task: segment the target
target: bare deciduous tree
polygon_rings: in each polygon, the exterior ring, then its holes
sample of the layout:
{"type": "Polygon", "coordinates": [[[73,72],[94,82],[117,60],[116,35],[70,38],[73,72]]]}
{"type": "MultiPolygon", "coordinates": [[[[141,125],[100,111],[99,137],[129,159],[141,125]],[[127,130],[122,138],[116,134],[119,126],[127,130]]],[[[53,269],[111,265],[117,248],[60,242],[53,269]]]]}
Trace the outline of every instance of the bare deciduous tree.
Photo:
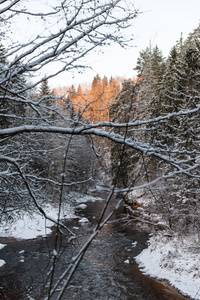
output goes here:
{"type": "MultiPolygon", "coordinates": [[[[86,57],[92,52],[114,43],[126,46],[130,40],[126,40],[123,32],[129,26],[138,13],[131,4],[123,0],[72,0],[56,1],[52,7],[45,5],[53,1],[35,1],[39,5],[30,10],[28,1],[20,0],[16,1],[1,1],[0,16],[0,21],[10,32],[9,36],[13,41],[6,40],[6,52],[0,53],[0,59],[5,61],[0,64],[0,116],[9,119],[9,123],[0,129],[0,174],[2,198],[7,199],[1,209],[1,215],[5,214],[10,204],[15,209],[18,203],[29,205],[30,200],[37,209],[48,219],[54,222],[56,226],[56,233],[52,264],[48,276],[49,284],[46,299],[52,299],[59,289],[56,299],[61,299],[72,277],[90,244],[113,213],[105,218],[105,211],[114,194],[120,192],[124,194],[132,190],[143,188],[150,188],[160,181],[174,177],[181,174],[195,178],[199,178],[199,155],[191,163],[193,152],[181,148],[181,154],[187,154],[187,159],[181,159],[180,149],[151,143],[143,138],[149,130],[158,124],[178,116],[183,117],[190,114],[199,112],[200,108],[199,104],[194,108],[174,112],[146,120],[142,120],[131,118],[124,122],[102,122],[95,124],[91,124],[78,117],[73,119],[59,104],[59,99],[52,95],[47,96],[52,105],[47,105],[45,95],[40,98],[34,89],[43,82],[63,72],[82,71],[89,67],[85,64],[86,57]],[[69,233],[68,243],[76,237],[63,223],[61,219],[61,207],[64,200],[65,192],[69,187],[93,181],[91,167],[89,163],[98,154],[94,146],[90,147],[90,142],[95,136],[132,148],[144,158],[153,157],[169,166],[166,171],[135,186],[135,177],[139,176],[140,169],[127,187],[119,189],[114,185],[110,187],[110,192],[98,223],[87,241],[72,258],[70,263],[58,279],[55,275],[56,265],[60,256],[58,234],[65,230],[69,233]],[[59,209],[57,219],[54,219],[46,213],[42,203],[50,201],[50,195],[57,201],[59,209]],[[27,40],[23,40],[23,35],[27,37],[27,26],[22,29],[22,39],[19,43],[17,33],[12,31],[21,21],[31,23],[37,30],[31,31],[27,40]],[[13,109],[20,104],[26,113],[22,115],[20,109],[13,109]],[[83,174],[77,177],[77,164],[83,174]],[[48,75],[40,78],[40,72],[48,75]],[[70,180],[70,168],[74,174],[70,180]],[[80,145],[84,146],[80,156],[80,145]]],[[[120,162],[117,167],[119,173],[121,167],[120,162]]],[[[118,208],[123,199],[117,204],[118,208]]]]}
{"type": "Polygon", "coordinates": [[[37,90],[41,83],[62,73],[69,72],[84,72],[88,67],[85,62],[90,53],[99,51],[105,46],[116,43],[123,47],[127,45],[132,38],[126,39],[124,33],[126,28],[130,26],[138,13],[131,3],[121,0],[98,1],[94,0],[62,1],[36,1],[32,3],[24,0],[12,1],[1,1],[0,14],[0,21],[4,30],[1,34],[1,42],[7,46],[0,53],[0,114],[4,122],[0,130],[0,138],[1,148],[0,152],[1,210],[1,218],[8,217],[24,208],[30,212],[35,208],[48,219],[55,223],[56,228],[53,262],[48,278],[49,284],[47,299],[53,297],[58,284],[61,290],[56,299],[61,299],[65,289],[89,245],[106,221],[103,221],[104,212],[114,190],[110,194],[98,225],[87,242],[80,250],[79,254],[72,258],[71,262],[64,273],[60,275],[60,278],[56,284],[55,268],[60,255],[58,234],[67,230],[68,242],[73,241],[75,235],[61,222],[61,207],[67,192],[75,189],[86,193],[88,188],[94,181],[93,175],[94,157],[99,157],[92,143],[92,135],[109,135],[108,130],[97,129],[104,124],[100,124],[95,128],[77,116],[71,116],[71,108],[68,110],[58,104],[63,98],[58,98],[53,95],[41,95],[37,90]],[[44,204],[49,202],[57,203],[59,209],[56,220],[47,214],[44,204]]]}

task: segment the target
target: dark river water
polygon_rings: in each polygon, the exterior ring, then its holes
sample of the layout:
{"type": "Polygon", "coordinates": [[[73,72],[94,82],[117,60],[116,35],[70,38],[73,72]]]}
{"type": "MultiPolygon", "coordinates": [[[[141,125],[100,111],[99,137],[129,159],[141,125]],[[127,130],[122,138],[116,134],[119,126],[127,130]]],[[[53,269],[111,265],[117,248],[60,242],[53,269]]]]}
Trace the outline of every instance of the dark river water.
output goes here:
{"type": "MultiPolygon", "coordinates": [[[[143,275],[139,270],[134,258],[137,255],[147,246],[148,234],[131,229],[118,219],[123,212],[122,206],[115,215],[112,223],[107,224],[95,238],[88,249],[63,296],[62,299],[92,300],[96,299],[109,300],[129,300],[127,299],[144,300],[172,300],[190,299],[180,295],[179,293],[168,285],[143,275]]],[[[12,238],[1,238],[0,243],[4,243],[8,245],[0,251],[0,258],[5,260],[6,264],[0,268],[0,299],[20,300],[29,299],[44,299],[47,293],[49,284],[47,278],[47,274],[52,265],[52,252],[54,248],[55,238],[55,231],[48,236],[30,240],[15,240],[12,238]]],[[[66,237],[59,237],[60,252],[62,254],[56,267],[54,280],[58,279],[61,273],[65,271],[73,255],[75,255],[91,233],[93,228],[97,222],[100,212],[104,204],[103,201],[87,202],[87,207],[76,212],[78,218],[66,222],[67,226],[75,232],[79,237],[77,241],[69,244],[66,237]],[[91,222],[80,224],[78,221],[82,217],[86,217],[91,222]]],[[[48,299],[56,299],[57,293],[48,299]]],[[[111,211],[114,203],[109,208],[111,211]]]]}

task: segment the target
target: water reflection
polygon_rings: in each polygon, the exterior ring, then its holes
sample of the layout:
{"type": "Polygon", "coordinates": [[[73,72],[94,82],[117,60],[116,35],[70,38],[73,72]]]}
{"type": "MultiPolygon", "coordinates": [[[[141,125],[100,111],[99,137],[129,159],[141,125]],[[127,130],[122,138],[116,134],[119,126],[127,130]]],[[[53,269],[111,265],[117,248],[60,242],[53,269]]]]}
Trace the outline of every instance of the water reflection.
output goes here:
{"type": "MultiPolygon", "coordinates": [[[[134,259],[146,246],[148,234],[132,230],[130,227],[124,227],[120,221],[107,224],[93,241],[86,253],[75,274],[62,300],[72,299],[79,300],[138,300],[178,300],[189,299],[179,295],[176,291],[166,286],[155,280],[145,276],[140,272],[134,259]]],[[[54,232],[46,238],[41,237],[33,240],[9,243],[6,248],[1,250],[1,254],[6,263],[6,265],[0,269],[0,283],[5,289],[1,292],[13,293],[13,295],[17,292],[18,297],[13,299],[27,300],[28,292],[33,298],[38,300],[41,289],[44,283],[49,266],[51,266],[49,254],[54,248],[54,232]],[[20,254],[23,249],[24,253],[24,263],[20,263],[20,254]],[[14,277],[16,280],[7,280],[14,277]]],[[[68,221],[67,225],[71,229],[75,226],[77,234],[80,234],[79,243],[67,245],[64,238],[61,243],[63,252],[60,262],[57,266],[57,279],[64,270],[65,270],[73,255],[75,255],[86,241],[93,228],[97,224],[104,202],[102,201],[87,203],[87,207],[77,213],[81,217],[85,217],[91,222],[80,224],[77,219],[68,221]]],[[[123,212],[122,207],[117,213],[115,217],[119,217],[123,212]]],[[[116,202],[112,202],[108,210],[108,214],[112,209],[116,202]]],[[[51,300],[57,299],[52,297],[51,300]]]]}
{"type": "MultiPolygon", "coordinates": [[[[163,284],[156,280],[143,275],[139,270],[134,258],[137,255],[147,246],[146,242],[148,237],[148,234],[125,228],[118,222],[114,222],[106,225],[95,239],[87,252],[73,281],[73,284],[82,284],[83,288],[81,291],[76,291],[76,296],[74,296],[72,292],[70,295],[71,299],[108,299],[110,300],[115,299],[158,300],[177,300],[190,299],[180,295],[177,291],[166,284],[163,284]]],[[[91,213],[96,216],[99,212],[102,204],[98,203],[91,208],[89,203],[87,208],[84,212],[84,214],[88,219],[91,213]]],[[[91,219],[93,226],[97,223],[91,219]]],[[[113,204],[109,210],[109,211],[113,208],[113,204]]],[[[118,210],[118,214],[122,212],[118,210]]]]}

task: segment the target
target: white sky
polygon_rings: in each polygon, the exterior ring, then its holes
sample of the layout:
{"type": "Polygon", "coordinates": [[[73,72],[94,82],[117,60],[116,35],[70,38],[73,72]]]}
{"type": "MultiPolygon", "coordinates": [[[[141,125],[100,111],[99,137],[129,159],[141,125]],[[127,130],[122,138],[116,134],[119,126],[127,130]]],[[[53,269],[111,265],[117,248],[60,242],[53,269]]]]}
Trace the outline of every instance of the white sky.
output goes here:
{"type": "MultiPolygon", "coordinates": [[[[151,40],[152,46],[158,45],[159,49],[162,50],[164,56],[168,56],[169,52],[172,47],[180,37],[182,31],[183,35],[183,38],[186,38],[190,32],[198,26],[200,21],[200,0],[132,0],[136,9],[139,9],[142,13],[135,19],[131,28],[127,29],[129,34],[134,34],[135,39],[132,43],[131,48],[123,49],[116,45],[112,45],[111,47],[104,49],[104,54],[90,53],[89,58],[85,61],[85,65],[90,66],[94,69],[92,70],[87,69],[83,75],[77,73],[71,74],[64,73],[48,81],[52,88],[58,86],[69,86],[73,84],[77,86],[84,83],[91,83],[94,77],[98,72],[101,77],[107,76],[108,78],[118,76],[126,78],[133,78],[137,73],[133,70],[136,65],[137,58],[139,57],[139,52],[149,46],[151,40]]],[[[14,24],[15,27],[14,34],[18,33],[19,39],[28,31],[28,35],[36,30],[30,27],[30,25],[24,28],[23,18],[21,22],[14,24]]],[[[37,6],[38,1],[32,1],[32,9],[37,6]]],[[[48,0],[53,5],[53,1],[57,2],[57,0],[48,0]]],[[[48,72],[52,72],[51,68],[48,72]]]]}
{"type": "Polygon", "coordinates": [[[90,56],[90,61],[86,63],[93,67],[94,71],[87,70],[85,74],[81,75],[77,74],[72,79],[72,75],[63,74],[56,79],[53,80],[49,83],[54,86],[63,85],[67,86],[72,84],[76,85],[80,83],[90,83],[98,72],[102,78],[105,74],[108,78],[111,76],[132,77],[136,74],[133,70],[136,64],[136,61],[140,51],[146,48],[151,40],[152,46],[158,45],[164,56],[168,56],[169,51],[180,37],[181,32],[183,33],[183,37],[186,38],[189,33],[198,26],[200,19],[200,0],[133,0],[136,8],[143,12],[140,16],[135,19],[133,28],[129,29],[135,35],[135,39],[132,45],[132,49],[124,50],[117,46],[106,49],[105,53],[100,55],[90,56]]]}

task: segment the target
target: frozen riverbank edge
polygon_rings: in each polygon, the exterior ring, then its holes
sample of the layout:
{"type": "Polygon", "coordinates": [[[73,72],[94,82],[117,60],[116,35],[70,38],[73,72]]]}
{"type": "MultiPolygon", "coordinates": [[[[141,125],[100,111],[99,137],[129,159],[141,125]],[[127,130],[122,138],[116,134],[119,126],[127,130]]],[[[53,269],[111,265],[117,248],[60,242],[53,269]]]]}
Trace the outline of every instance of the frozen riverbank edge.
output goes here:
{"type": "MultiPolygon", "coordinates": [[[[135,258],[142,273],[151,277],[161,280],[166,280],[174,287],[180,291],[184,296],[188,296],[196,300],[200,300],[200,244],[199,237],[194,235],[186,236],[169,235],[163,230],[151,234],[151,237],[148,242],[148,248],[144,250],[135,258]]],[[[137,199],[137,203],[142,205],[138,208],[141,210],[141,216],[146,214],[145,209],[144,212],[142,206],[147,207],[153,201],[146,197],[146,193],[143,191],[133,191],[131,197],[133,199],[137,199]]],[[[164,222],[160,215],[154,215],[152,221],[164,226],[164,222]]]]}

